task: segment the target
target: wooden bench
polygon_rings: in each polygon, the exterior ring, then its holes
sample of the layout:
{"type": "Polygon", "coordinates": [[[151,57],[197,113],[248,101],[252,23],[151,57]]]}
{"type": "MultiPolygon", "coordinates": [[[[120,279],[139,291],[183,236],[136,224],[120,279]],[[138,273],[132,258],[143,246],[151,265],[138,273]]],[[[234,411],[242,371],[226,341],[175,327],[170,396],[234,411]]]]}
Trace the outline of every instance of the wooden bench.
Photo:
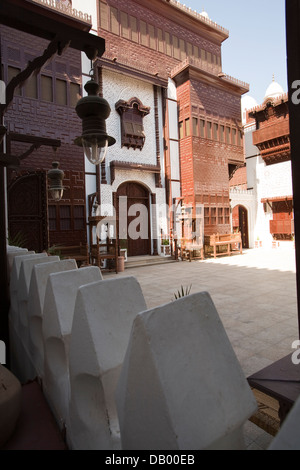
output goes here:
{"type": "Polygon", "coordinates": [[[242,245],[241,232],[236,233],[218,234],[219,233],[208,236],[205,236],[205,246],[213,247],[214,259],[218,256],[224,255],[224,252],[217,252],[217,247],[223,246],[227,246],[227,250],[226,254],[229,256],[234,252],[239,251],[242,255],[242,245]],[[236,246],[239,245],[239,248],[236,246]]]}
{"type": "Polygon", "coordinates": [[[198,243],[197,242],[196,240],[182,239],[180,241],[180,256],[182,260],[187,259],[191,262],[194,259],[204,259],[204,252],[203,245],[198,243]],[[200,252],[200,256],[195,254],[196,252],[200,252]]]}
{"type": "Polygon", "coordinates": [[[89,249],[87,244],[84,244],[80,243],[79,245],[61,246],[56,246],[56,249],[61,259],[75,259],[79,267],[80,266],[84,264],[89,264],[89,249]]]}

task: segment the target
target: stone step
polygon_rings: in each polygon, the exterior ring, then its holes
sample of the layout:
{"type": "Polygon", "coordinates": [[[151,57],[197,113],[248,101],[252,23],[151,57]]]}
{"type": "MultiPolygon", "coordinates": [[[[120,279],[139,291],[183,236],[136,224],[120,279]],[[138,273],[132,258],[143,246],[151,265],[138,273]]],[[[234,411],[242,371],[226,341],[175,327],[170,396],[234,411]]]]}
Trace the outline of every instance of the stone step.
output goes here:
{"type": "Polygon", "coordinates": [[[135,256],[133,257],[128,257],[128,259],[125,263],[125,269],[130,268],[140,267],[147,266],[177,262],[173,257],[151,256],[135,256]]]}

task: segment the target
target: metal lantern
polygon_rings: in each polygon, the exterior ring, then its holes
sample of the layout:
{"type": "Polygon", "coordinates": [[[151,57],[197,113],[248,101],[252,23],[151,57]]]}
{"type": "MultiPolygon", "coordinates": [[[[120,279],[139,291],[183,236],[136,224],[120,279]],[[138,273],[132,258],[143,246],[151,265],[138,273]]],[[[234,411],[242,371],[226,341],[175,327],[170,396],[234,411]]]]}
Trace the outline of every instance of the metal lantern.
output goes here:
{"type": "Polygon", "coordinates": [[[77,114],[82,121],[82,135],[75,139],[75,144],[79,146],[83,147],[85,155],[90,162],[96,165],[103,161],[107,152],[107,148],[116,142],[114,138],[107,135],[105,120],[109,117],[111,110],[108,102],[103,98],[98,95],[99,89],[98,83],[92,78],[92,79],[88,81],[84,87],[88,95],[80,99],[77,104],[75,109],[77,114]]]}
{"type": "Polygon", "coordinates": [[[52,162],[52,169],[48,171],[47,176],[48,176],[49,188],[52,198],[55,202],[56,202],[60,201],[63,195],[64,188],[62,182],[64,177],[64,173],[63,171],[59,169],[59,162],[52,162]]]}

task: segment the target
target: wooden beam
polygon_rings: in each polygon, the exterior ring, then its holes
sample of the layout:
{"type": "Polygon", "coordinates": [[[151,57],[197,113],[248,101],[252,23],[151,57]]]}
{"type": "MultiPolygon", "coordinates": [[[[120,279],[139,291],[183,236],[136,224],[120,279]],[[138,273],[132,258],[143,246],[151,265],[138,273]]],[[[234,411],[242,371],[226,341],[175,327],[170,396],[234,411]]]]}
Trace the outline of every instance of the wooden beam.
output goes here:
{"type": "Polygon", "coordinates": [[[299,184],[300,178],[300,162],[299,158],[300,152],[300,138],[299,134],[300,124],[300,107],[299,100],[295,98],[295,83],[300,80],[300,31],[299,27],[300,23],[300,0],[286,0],[286,27],[287,49],[288,86],[289,98],[289,115],[290,133],[291,153],[294,208],[295,245],[296,249],[296,271],[297,293],[298,319],[299,339],[300,337],[300,188],[299,184]]]}
{"type": "MultiPolygon", "coordinates": [[[[103,56],[105,49],[105,40],[83,29],[81,21],[50,9],[30,0],[1,0],[0,5],[0,23],[13,28],[51,41],[57,39],[63,42],[70,41],[70,47],[85,52],[90,60],[103,56]]],[[[87,23],[84,28],[87,29],[87,23]]]]}

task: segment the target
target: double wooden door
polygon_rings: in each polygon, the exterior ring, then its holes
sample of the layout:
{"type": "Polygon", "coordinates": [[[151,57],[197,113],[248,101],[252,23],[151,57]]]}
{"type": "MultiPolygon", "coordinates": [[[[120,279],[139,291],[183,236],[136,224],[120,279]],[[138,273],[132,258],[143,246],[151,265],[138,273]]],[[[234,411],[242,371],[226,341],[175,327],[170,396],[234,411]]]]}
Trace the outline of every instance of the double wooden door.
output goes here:
{"type": "Polygon", "coordinates": [[[136,256],[147,255],[151,253],[151,247],[149,203],[149,191],[141,184],[134,182],[126,182],[119,186],[117,193],[117,212],[119,224],[119,228],[121,227],[121,233],[118,234],[120,242],[126,239],[126,243],[128,256],[136,256]]]}
{"type": "Polygon", "coordinates": [[[18,239],[27,249],[39,252],[48,249],[49,234],[48,229],[47,195],[46,178],[45,172],[39,171],[35,171],[18,177],[8,185],[8,225],[9,239],[11,243],[18,239]]]}

